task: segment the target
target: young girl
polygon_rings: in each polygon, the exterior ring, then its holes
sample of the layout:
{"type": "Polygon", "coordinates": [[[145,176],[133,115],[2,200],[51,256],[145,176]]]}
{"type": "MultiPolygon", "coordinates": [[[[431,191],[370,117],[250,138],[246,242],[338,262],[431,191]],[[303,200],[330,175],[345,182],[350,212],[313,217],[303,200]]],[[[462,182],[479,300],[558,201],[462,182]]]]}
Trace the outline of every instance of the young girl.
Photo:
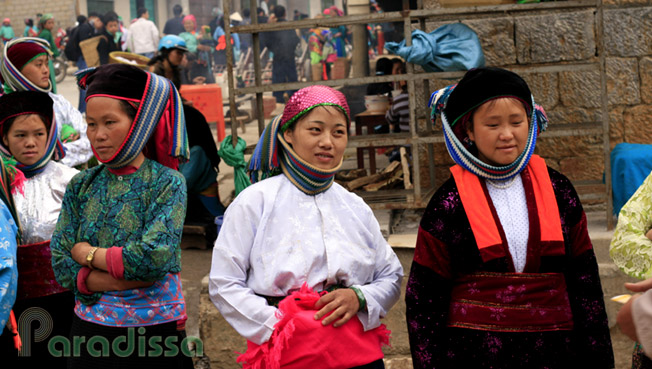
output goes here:
{"type": "Polygon", "coordinates": [[[384,239],[371,210],[360,198],[332,181],[341,164],[348,137],[350,114],[344,95],[329,87],[316,85],[299,90],[289,100],[282,115],[275,118],[265,130],[256,148],[250,169],[254,172],[252,180],[264,179],[241,192],[228,208],[214,248],[209,288],[211,298],[227,321],[248,341],[248,351],[238,359],[245,367],[290,368],[348,368],[352,367],[383,368],[381,344],[388,341],[388,332],[380,322],[400,296],[402,269],[397,257],[384,239]]]}
{"type": "MultiPolygon", "coordinates": [[[[52,336],[68,334],[72,318],[71,310],[75,304],[72,293],[61,286],[55,280],[51,265],[50,240],[58,219],[62,201],[68,182],[78,171],[55,161],[64,156],[63,146],[58,138],[58,124],[53,114],[53,103],[48,94],[35,91],[23,91],[5,95],[0,98],[0,154],[7,160],[16,161],[16,166],[26,178],[20,191],[14,191],[13,195],[16,211],[22,226],[22,233],[17,253],[19,278],[17,298],[14,311],[19,322],[24,311],[40,308],[47,312],[52,319],[52,336]]],[[[47,340],[35,341],[29,332],[23,331],[25,343],[25,350],[16,365],[47,363],[49,367],[64,368],[66,364],[65,358],[54,358],[49,354],[47,340]]],[[[5,359],[10,360],[16,359],[15,355],[5,359]]]]}
{"type": "Polygon", "coordinates": [[[433,117],[441,116],[447,149],[457,165],[451,168],[452,176],[433,196],[421,220],[414,259],[406,292],[407,318],[414,368],[613,368],[614,360],[597,265],[581,203],[570,181],[560,173],[546,166],[544,160],[533,153],[537,136],[547,125],[545,114],[535,103],[526,82],[517,74],[498,68],[471,69],[458,84],[435,92],[432,97],[433,117]]]}
{"type": "Polygon", "coordinates": [[[5,94],[20,91],[37,91],[47,93],[53,102],[53,107],[58,129],[57,133],[60,137],[65,126],[70,126],[75,131],[74,135],[63,142],[66,153],[65,157],[61,159],[62,163],[71,167],[85,164],[93,155],[90,147],[90,143],[86,135],[86,125],[80,112],[64,97],[53,92],[52,88],[53,84],[48,64],[52,55],[47,44],[41,38],[24,37],[13,40],[5,45],[5,57],[0,64],[0,73],[4,82],[3,88],[5,94]]]}
{"type": "Polygon", "coordinates": [[[169,80],[125,64],[110,64],[90,70],[80,77],[79,85],[86,90],[88,131],[95,156],[103,164],[76,175],[66,189],[61,212],[52,240],[52,264],[58,283],[74,292],[76,301],[70,338],[101,336],[112,342],[136,333],[150,346],[125,353],[110,349],[106,356],[93,357],[91,345],[82,345],[80,355],[70,358],[69,368],[109,367],[134,368],[193,368],[185,337],[185,305],[180,278],[180,241],[185,213],[186,190],[184,178],[177,170],[179,159],[188,157],[187,140],[179,94],[169,80]],[[166,343],[165,353],[152,354],[152,340],[166,343]],[[143,357],[142,349],[149,353],[143,357]]]}

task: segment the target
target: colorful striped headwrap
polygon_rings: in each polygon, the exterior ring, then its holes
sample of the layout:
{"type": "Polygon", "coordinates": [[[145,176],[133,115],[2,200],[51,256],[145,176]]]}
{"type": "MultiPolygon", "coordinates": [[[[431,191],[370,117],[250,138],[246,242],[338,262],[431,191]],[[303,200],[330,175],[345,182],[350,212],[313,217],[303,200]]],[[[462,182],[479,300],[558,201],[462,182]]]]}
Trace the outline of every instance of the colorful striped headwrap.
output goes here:
{"type": "Polygon", "coordinates": [[[303,192],[309,195],[315,195],[325,191],[332,185],[335,174],[340,168],[341,162],[335,168],[328,170],[321,169],[313,166],[298,156],[291,146],[284,140],[283,133],[299,119],[317,106],[335,106],[342,110],[347,120],[347,126],[350,125],[350,111],[344,95],[340,92],[329,87],[321,85],[316,85],[301,89],[292,95],[286,106],[282,115],[275,117],[265,129],[258,142],[249,164],[249,172],[252,183],[283,173],[294,184],[303,192]]]}
{"type": "Polygon", "coordinates": [[[453,160],[465,169],[482,178],[496,180],[507,180],[520,173],[527,165],[534,151],[537,137],[540,132],[546,130],[548,121],[547,117],[543,108],[536,104],[532,95],[524,80],[515,73],[499,68],[479,68],[470,70],[458,84],[449,86],[432,93],[428,105],[432,110],[432,122],[436,123],[437,115],[441,118],[446,147],[453,160]],[[529,118],[528,140],[522,153],[511,164],[503,166],[495,166],[485,163],[470,151],[471,143],[468,139],[465,124],[471,117],[476,108],[485,103],[492,100],[505,97],[517,99],[523,103],[529,118]]]}
{"type": "MultiPolygon", "coordinates": [[[[16,168],[23,172],[27,179],[43,171],[50,159],[59,160],[65,156],[64,148],[58,136],[58,128],[53,108],[53,102],[47,93],[32,91],[22,91],[4,95],[0,99],[0,137],[4,137],[8,133],[5,128],[5,123],[9,120],[18,116],[35,114],[45,119],[44,123],[48,131],[48,135],[44,155],[35,163],[31,165],[26,165],[20,162],[16,162],[16,168]]],[[[7,158],[13,158],[12,154],[4,142],[0,142],[0,154],[7,158]]]]}
{"type": "Polygon", "coordinates": [[[178,169],[179,160],[187,160],[190,154],[184,114],[180,96],[172,82],[165,78],[152,73],[146,72],[139,68],[124,64],[109,64],[99,67],[86,69],[77,73],[78,83],[81,88],[87,89],[87,101],[93,97],[100,96],[139,103],[138,109],[130,130],[121,146],[112,158],[105,161],[99,159],[93,148],[96,157],[106,166],[113,169],[124,168],[143,152],[147,157],[173,169],[178,169]]]}
{"type": "Polygon", "coordinates": [[[20,71],[24,66],[36,57],[42,54],[47,54],[50,58],[53,54],[50,50],[49,42],[43,39],[35,37],[23,37],[12,40],[6,43],[4,47],[4,54],[5,56],[0,64],[0,73],[4,82],[4,89],[5,93],[9,93],[17,91],[38,91],[46,93],[52,91],[52,83],[45,89],[38,86],[27,79],[20,71]]]}

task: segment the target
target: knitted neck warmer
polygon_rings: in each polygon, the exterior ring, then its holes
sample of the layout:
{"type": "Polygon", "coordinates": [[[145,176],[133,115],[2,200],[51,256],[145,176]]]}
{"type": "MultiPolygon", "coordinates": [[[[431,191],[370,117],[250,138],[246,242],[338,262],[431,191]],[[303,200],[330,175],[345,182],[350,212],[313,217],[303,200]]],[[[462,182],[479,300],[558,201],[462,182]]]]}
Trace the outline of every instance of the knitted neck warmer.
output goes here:
{"type": "MultiPolygon", "coordinates": [[[[139,156],[147,146],[144,154],[149,158],[174,169],[178,168],[178,159],[187,159],[189,155],[188,141],[180,95],[170,81],[163,77],[147,72],[145,86],[140,99],[135,99],[140,103],[131,128],[124,142],[111,159],[101,160],[93,148],[95,155],[103,164],[112,169],[124,168],[139,156]]],[[[120,87],[121,78],[129,77],[128,69],[123,75],[113,74],[113,70],[120,67],[108,67],[90,68],[77,73],[79,87],[86,88],[87,81],[90,77],[87,100],[95,96],[104,96],[122,100],[134,101],[132,97],[114,90],[120,87]],[[111,78],[117,83],[110,83],[111,78]]]]}
{"type": "MultiPolygon", "coordinates": [[[[464,144],[455,133],[444,111],[446,105],[450,96],[456,85],[452,85],[434,92],[431,96],[428,106],[432,108],[432,119],[434,124],[437,116],[441,117],[446,147],[450,155],[456,163],[477,176],[487,179],[498,180],[507,180],[519,174],[527,165],[534,151],[537,137],[539,133],[547,128],[547,118],[543,108],[535,104],[534,98],[530,95],[532,109],[529,119],[530,122],[527,142],[523,151],[513,163],[503,166],[493,166],[482,161],[469,151],[464,144]]],[[[496,96],[492,98],[507,97],[505,96],[496,96]]]]}
{"type": "Polygon", "coordinates": [[[332,185],[336,172],[340,169],[341,163],[331,170],[325,170],[314,167],[299,157],[290,145],[286,142],[280,129],[281,127],[282,116],[276,116],[265,129],[256,147],[249,166],[251,183],[283,173],[297,188],[308,195],[315,195],[325,191],[332,185]]]}
{"type": "Polygon", "coordinates": [[[347,129],[350,124],[350,111],[346,99],[342,93],[329,87],[321,85],[314,85],[300,90],[294,93],[286,105],[283,114],[274,118],[264,131],[259,140],[249,164],[249,170],[252,183],[282,173],[300,190],[309,195],[315,195],[325,191],[332,185],[335,174],[341,166],[341,162],[334,168],[326,170],[315,167],[299,157],[290,145],[285,141],[283,133],[314,108],[320,106],[334,106],[341,110],[347,120],[347,129]]]}

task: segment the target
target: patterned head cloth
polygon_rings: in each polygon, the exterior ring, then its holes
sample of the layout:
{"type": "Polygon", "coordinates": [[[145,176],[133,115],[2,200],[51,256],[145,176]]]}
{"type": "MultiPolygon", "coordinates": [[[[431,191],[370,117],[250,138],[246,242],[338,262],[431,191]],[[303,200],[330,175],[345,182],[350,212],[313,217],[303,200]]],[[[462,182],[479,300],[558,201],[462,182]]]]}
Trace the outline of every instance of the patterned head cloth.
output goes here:
{"type": "Polygon", "coordinates": [[[41,18],[39,20],[39,28],[42,29],[43,29],[44,24],[50,19],[53,19],[53,15],[50,13],[45,13],[47,14],[43,14],[41,18]]]}
{"type": "Polygon", "coordinates": [[[300,190],[309,195],[315,195],[327,190],[331,185],[335,175],[341,164],[330,170],[319,169],[311,165],[297,155],[289,144],[284,140],[283,133],[303,116],[318,106],[332,106],[341,110],[347,120],[347,129],[350,125],[350,112],[348,104],[344,95],[333,88],[321,85],[314,85],[300,90],[294,93],[286,105],[282,115],[275,117],[265,129],[261,136],[250,161],[249,170],[252,183],[281,173],[285,174],[300,190]]]}
{"type": "Polygon", "coordinates": [[[547,128],[547,117],[543,108],[534,103],[534,99],[526,82],[518,75],[510,71],[493,67],[470,69],[458,84],[449,86],[433,93],[428,104],[432,109],[432,121],[436,122],[437,116],[441,117],[445,141],[449,153],[456,163],[482,178],[503,180],[511,178],[525,168],[534,150],[538,134],[547,128]],[[529,118],[529,126],[528,141],[524,150],[514,162],[506,166],[496,167],[483,162],[473,153],[474,149],[467,133],[467,124],[470,120],[474,111],[481,105],[489,101],[501,98],[514,98],[522,103],[529,118]]]}
{"type": "Polygon", "coordinates": [[[281,122],[281,132],[283,132],[304,115],[317,106],[335,106],[341,109],[345,115],[347,122],[347,129],[350,125],[350,110],[345,97],[342,93],[330,87],[321,85],[316,85],[301,89],[293,94],[287,103],[282,115],[281,122]]]}
{"type": "Polygon", "coordinates": [[[52,55],[47,41],[43,39],[34,37],[24,37],[15,39],[6,43],[4,49],[5,56],[0,65],[0,71],[4,84],[4,89],[5,93],[9,93],[17,91],[33,91],[48,92],[53,88],[51,82],[48,88],[41,88],[30,81],[20,72],[22,68],[36,58],[42,55],[52,55]]]}
{"type": "MultiPolygon", "coordinates": [[[[0,99],[0,138],[8,133],[4,125],[12,119],[22,115],[37,115],[41,117],[48,131],[48,135],[46,143],[46,149],[43,156],[35,164],[27,165],[17,162],[16,167],[22,171],[28,178],[42,171],[50,159],[59,160],[65,156],[64,148],[58,137],[58,129],[53,110],[53,102],[47,93],[32,91],[22,91],[3,95],[0,99]]],[[[0,143],[0,153],[7,158],[12,158],[13,156],[9,149],[2,140],[0,143]]]]}
{"type": "Polygon", "coordinates": [[[77,73],[79,87],[87,90],[86,101],[98,96],[114,98],[138,105],[137,112],[130,131],[119,149],[112,158],[105,161],[99,160],[108,167],[114,169],[124,168],[130,163],[142,152],[149,158],[173,169],[178,169],[179,159],[185,160],[189,159],[189,149],[183,109],[178,91],[169,80],[136,67],[124,64],[109,64],[94,68],[88,68],[77,73]]]}

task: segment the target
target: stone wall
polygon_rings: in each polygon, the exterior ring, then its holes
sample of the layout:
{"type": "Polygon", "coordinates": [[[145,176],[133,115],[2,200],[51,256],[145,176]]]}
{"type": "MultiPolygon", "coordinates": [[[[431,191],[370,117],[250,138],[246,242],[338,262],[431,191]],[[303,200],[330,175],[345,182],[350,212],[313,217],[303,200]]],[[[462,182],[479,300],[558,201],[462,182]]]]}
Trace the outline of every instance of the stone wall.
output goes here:
{"type": "MultiPolygon", "coordinates": [[[[598,14],[594,8],[571,10],[552,10],[532,12],[481,19],[457,19],[475,30],[481,41],[487,65],[518,69],[531,88],[538,104],[542,105],[548,114],[551,128],[568,127],[602,127],[602,109],[599,44],[604,40],[609,124],[609,148],[621,142],[640,143],[652,143],[652,11],[651,1],[606,1],[604,8],[604,31],[600,33],[598,14]],[[595,64],[594,68],[578,70],[558,70],[542,73],[529,73],[527,67],[562,66],[569,64],[595,64]]],[[[604,146],[602,134],[567,136],[547,136],[545,132],[539,137],[536,152],[545,158],[550,166],[561,171],[575,182],[589,181],[594,183],[602,180],[604,173],[604,146]]],[[[449,177],[448,166],[452,164],[442,143],[435,148],[435,160],[437,167],[435,185],[438,186],[449,177]]],[[[428,88],[432,91],[455,82],[455,80],[431,80],[428,88]]],[[[425,31],[429,32],[444,24],[444,22],[427,22],[425,31]]],[[[438,1],[425,0],[425,8],[438,8],[438,1]]],[[[604,205],[603,200],[595,201],[587,205],[604,205]]],[[[427,173],[422,173],[422,177],[427,178],[427,173]]]]}
{"type": "Polygon", "coordinates": [[[24,18],[32,18],[36,23],[36,14],[40,13],[44,14],[49,13],[53,14],[55,21],[55,33],[58,28],[65,29],[73,25],[76,21],[75,10],[75,0],[62,0],[36,1],[4,0],[0,0],[0,17],[3,19],[7,17],[11,19],[11,23],[16,36],[22,36],[25,27],[24,18]]]}

